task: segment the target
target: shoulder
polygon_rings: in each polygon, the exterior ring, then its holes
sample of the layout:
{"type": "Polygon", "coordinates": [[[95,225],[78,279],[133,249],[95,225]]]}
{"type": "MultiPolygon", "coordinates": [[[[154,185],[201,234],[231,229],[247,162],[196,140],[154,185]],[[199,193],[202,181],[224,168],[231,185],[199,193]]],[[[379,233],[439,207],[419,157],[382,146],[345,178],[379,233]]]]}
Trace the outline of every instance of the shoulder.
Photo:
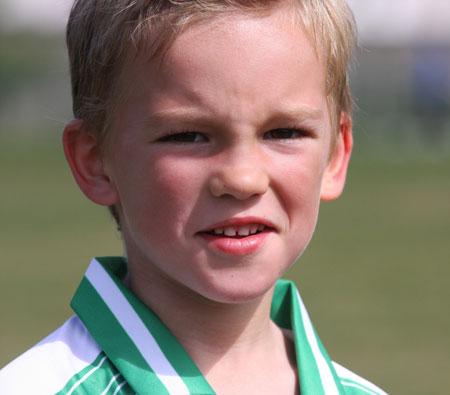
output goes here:
{"type": "Polygon", "coordinates": [[[361,377],[342,366],[335,362],[332,362],[333,366],[340,381],[345,390],[345,395],[386,395],[388,394],[367,380],[361,377]]]}
{"type": "Polygon", "coordinates": [[[101,350],[78,318],[74,316],[54,332],[6,366],[0,372],[0,393],[5,394],[53,394],[61,390],[72,377],[93,363],[101,355],[101,350]]]}

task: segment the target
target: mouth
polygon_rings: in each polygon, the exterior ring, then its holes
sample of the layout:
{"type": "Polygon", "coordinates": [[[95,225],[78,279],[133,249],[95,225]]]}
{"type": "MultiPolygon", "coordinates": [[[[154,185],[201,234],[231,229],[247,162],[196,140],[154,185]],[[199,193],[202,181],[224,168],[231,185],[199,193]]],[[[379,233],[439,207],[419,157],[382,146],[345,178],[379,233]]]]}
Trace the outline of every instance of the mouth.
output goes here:
{"type": "Polygon", "coordinates": [[[223,237],[236,239],[240,239],[259,234],[271,228],[263,224],[259,223],[254,223],[250,224],[237,226],[232,226],[216,227],[208,231],[200,232],[208,235],[221,238],[223,237]]]}
{"type": "Polygon", "coordinates": [[[228,256],[246,256],[255,253],[261,249],[272,232],[276,232],[275,226],[271,223],[264,219],[253,217],[248,217],[244,218],[234,218],[214,225],[197,233],[208,248],[228,256]]]}
{"type": "Polygon", "coordinates": [[[277,232],[275,225],[269,221],[263,218],[253,217],[247,217],[243,218],[235,218],[220,222],[199,232],[200,235],[205,235],[220,238],[239,239],[246,238],[264,233],[273,232],[277,232]]]}

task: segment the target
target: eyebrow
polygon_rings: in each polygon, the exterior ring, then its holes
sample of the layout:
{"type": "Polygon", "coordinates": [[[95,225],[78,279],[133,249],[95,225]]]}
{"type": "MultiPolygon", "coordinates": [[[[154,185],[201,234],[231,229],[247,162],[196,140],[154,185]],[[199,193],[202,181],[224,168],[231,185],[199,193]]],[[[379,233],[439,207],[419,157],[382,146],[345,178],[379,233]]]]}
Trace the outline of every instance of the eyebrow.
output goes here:
{"type": "Polygon", "coordinates": [[[287,122],[291,122],[294,124],[290,126],[306,127],[314,130],[318,131],[322,129],[323,123],[325,121],[324,117],[324,113],[321,109],[308,106],[302,106],[298,107],[281,109],[279,111],[275,112],[268,117],[264,124],[270,127],[271,123],[272,124],[287,122]]]}
{"type": "Polygon", "coordinates": [[[292,108],[286,109],[276,112],[271,118],[287,118],[303,120],[320,120],[323,116],[323,112],[321,109],[308,106],[304,105],[296,108],[292,108]]]}
{"type": "Polygon", "coordinates": [[[160,122],[169,123],[172,121],[175,123],[180,121],[193,123],[208,124],[213,124],[212,117],[204,113],[194,110],[185,110],[175,109],[173,110],[167,110],[155,112],[145,117],[144,122],[147,125],[151,125],[155,123],[162,123],[160,122]]]}
{"type": "MultiPolygon", "coordinates": [[[[193,109],[171,109],[154,112],[145,117],[144,123],[147,125],[151,125],[155,123],[171,123],[172,120],[175,123],[180,122],[202,124],[206,126],[213,126],[217,124],[217,118],[209,114],[193,109]]],[[[279,109],[275,111],[268,117],[264,120],[263,124],[268,124],[280,121],[304,122],[316,124],[318,121],[322,120],[324,114],[321,109],[312,107],[305,105],[292,108],[279,109]]]]}

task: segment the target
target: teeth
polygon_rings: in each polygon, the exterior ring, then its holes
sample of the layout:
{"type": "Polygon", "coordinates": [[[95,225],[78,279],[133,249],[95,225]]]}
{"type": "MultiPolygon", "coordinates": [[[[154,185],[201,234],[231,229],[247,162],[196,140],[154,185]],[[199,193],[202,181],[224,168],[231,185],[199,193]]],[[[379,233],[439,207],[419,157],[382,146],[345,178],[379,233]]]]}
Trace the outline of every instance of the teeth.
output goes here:
{"type": "Polygon", "coordinates": [[[258,225],[256,224],[252,224],[250,227],[250,233],[253,234],[257,233],[258,229],[258,225]]]}
{"type": "Polygon", "coordinates": [[[233,227],[226,227],[224,231],[224,234],[229,237],[237,236],[236,235],[237,233],[235,228],[233,227]]]}
{"type": "Polygon", "coordinates": [[[250,227],[248,226],[241,226],[243,227],[239,228],[238,233],[239,236],[248,236],[250,232],[250,227]]]}
{"type": "Polygon", "coordinates": [[[267,226],[260,224],[252,224],[248,225],[244,225],[239,227],[231,226],[223,228],[215,228],[212,232],[216,235],[224,235],[228,237],[243,236],[247,236],[252,235],[264,230],[267,226]]]}

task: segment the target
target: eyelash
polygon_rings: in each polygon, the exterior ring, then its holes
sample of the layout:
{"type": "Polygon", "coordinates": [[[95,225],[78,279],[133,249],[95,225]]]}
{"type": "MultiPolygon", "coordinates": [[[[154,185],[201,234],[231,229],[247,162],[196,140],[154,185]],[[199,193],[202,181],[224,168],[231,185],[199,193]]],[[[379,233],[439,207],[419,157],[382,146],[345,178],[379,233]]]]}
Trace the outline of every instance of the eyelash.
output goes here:
{"type": "MultiPolygon", "coordinates": [[[[157,140],[160,142],[172,142],[184,144],[194,143],[198,143],[208,141],[207,137],[200,132],[190,131],[183,131],[185,132],[172,133],[157,140]],[[200,136],[200,140],[198,139],[200,136]]],[[[300,138],[305,137],[309,137],[312,135],[310,133],[302,129],[294,128],[277,128],[264,133],[263,139],[267,140],[271,138],[278,140],[291,140],[300,138]],[[278,133],[278,138],[273,137],[275,133],[278,133]],[[284,133],[284,135],[280,135],[280,133],[284,133]]]]}
{"type": "Polygon", "coordinates": [[[186,132],[182,132],[170,134],[159,139],[158,141],[162,142],[166,142],[185,143],[185,144],[190,143],[196,143],[200,142],[207,141],[206,137],[202,134],[198,132],[190,131],[184,131],[186,132]],[[203,139],[200,141],[195,141],[199,136],[203,139]]]}
{"type": "Polygon", "coordinates": [[[310,133],[305,130],[296,128],[295,127],[293,128],[280,128],[271,130],[265,133],[264,134],[264,139],[268,139],[267,135],[268,136],[272,136],[270,137],[274,138],[273,134],[276,133],[284,133],[284,135],[278,136],[277,140],[291,140],[300,138],[305,137],[310,137],[310,133]]]}

